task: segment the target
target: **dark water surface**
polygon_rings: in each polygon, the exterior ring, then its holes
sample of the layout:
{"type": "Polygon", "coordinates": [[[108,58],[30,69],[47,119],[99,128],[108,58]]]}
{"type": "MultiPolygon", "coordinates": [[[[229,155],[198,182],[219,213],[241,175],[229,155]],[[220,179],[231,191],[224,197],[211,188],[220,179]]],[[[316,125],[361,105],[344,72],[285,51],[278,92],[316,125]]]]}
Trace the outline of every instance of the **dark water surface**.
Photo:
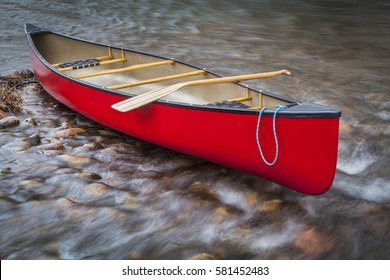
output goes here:
{"type": "Polygon", "coordinates": [[[390,3],[386,1],[82,1],[24,1],[1,1],[0,18],[0,75],[31,67],[22,25],[27,22],[85,39],[142,50],[194,63],[225,75],[231,75],[288,68],[294,73],[291,79],[271,79],[252,82],[255,86],[296,98],[336,107],[343,111],[337,174],[331,190],[322,196],[305,196],[253,176],[170,151],[109,130],[63,107],[31,83],[24,88],[24,113],[17,115],[21,122],[18,126],[0,129],[0,259],[178,259],[201,258],[234,259],[390,259],[390,31],[390,3]]]}

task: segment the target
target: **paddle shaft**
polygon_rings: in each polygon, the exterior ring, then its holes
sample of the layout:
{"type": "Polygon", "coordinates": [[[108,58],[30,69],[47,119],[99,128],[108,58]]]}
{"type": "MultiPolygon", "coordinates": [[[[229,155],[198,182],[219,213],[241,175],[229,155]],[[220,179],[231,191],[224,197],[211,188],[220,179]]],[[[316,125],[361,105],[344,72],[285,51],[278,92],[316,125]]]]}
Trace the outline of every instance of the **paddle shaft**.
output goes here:
{"type": "Polygon", "coordinates": [[[190,86],[207,85],[223,83],[234,82],[248,80],[263,78],[271,77],[282,74],[288,75],[292,75],[291,74],[288,70],[283,70],[279,71],[269,72],[253,74],[242,75],[227,77],[208,79],[200,80],[185,82],[186,84],[182,87],[186,86],[190,86]]]}
{"type": "Polygon", "coordinates": [[[118,103],[112,105],[112,108],[121,112],[126,112],[140,107],[155,101],[170,94],[177,91],[186,86],[190,86],[207,85],[223,83],[234,82],[255,79],[271,77],[282,74],[288,75],[292,74],[287,70],[282,70],[280,71],[268,72],[227,77],[208,79],[199,80],[184,82],[176,84],[160,89],[153,90],[125,100],[118,103]]]}

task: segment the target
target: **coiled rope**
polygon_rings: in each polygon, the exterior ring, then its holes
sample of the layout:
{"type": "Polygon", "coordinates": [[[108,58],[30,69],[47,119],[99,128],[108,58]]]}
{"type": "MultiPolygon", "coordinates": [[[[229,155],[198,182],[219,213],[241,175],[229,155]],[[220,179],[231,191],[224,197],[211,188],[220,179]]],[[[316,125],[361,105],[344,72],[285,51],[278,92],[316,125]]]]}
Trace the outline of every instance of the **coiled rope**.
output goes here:
{"type": "Polygon", "coordinates": [[[271,166],[275,164],[278,158],[279,149],[278,146],[278,140],[276,130],[276,119],[277,113],[281,110],[287,109],[288,107],[282,105],[279,105],[275,106],[275,110],[276,109],[273,115],[273,130],[275,145],[275,150],[276,148],[274,160],[272,162],[268,162],[264,157],[259,138],[260,125],[261,119],[263,112],[268,108],[264,107],[262,108],[259,113],[257,124],[256,135],[256,139],[259,152],[265,164],[269,166],[271,166]]]}

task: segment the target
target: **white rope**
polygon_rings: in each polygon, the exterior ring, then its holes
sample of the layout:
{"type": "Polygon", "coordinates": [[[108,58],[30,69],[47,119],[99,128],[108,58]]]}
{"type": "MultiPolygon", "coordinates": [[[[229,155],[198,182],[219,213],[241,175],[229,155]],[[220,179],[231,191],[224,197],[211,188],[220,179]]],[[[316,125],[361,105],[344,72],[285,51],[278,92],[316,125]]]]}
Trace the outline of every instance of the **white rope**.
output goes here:
{"type": "Polygon", "coordinates": [[[275,106],[276,109],[273,116],[273,130],[275,145],[275,156],[273,161],[272,162],[268,162],[264,157],[259,138],[260,125],[261,117],[263,113],[267,108],[265,107],[262,108],[259,113],[257,124],[256,135],[256,139],[259,152],[265,164],[269,166],[273,166],[276,162],[278,158],[279,149],[278,146],[278,140],[276,130],[276,118],[278,111],[283,110],[288,108],[288,107],[280,105],[275,106]]]}

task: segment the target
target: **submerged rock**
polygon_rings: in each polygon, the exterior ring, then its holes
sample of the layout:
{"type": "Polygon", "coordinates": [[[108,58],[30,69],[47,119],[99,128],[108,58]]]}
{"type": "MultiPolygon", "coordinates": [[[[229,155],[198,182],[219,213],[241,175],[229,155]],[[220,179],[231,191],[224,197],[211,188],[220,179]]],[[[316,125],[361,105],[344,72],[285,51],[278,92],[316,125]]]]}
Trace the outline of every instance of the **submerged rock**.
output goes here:
{"type": "Polygon", "coordinates": [[[294,245],[305,253],[315,258],[320,258],[326,253],[332,250],[335,244],[333,240],[326,237],[322,234],[314,229],[309,229],[303,231],[299,233],[294,241],[294,245]]]}
{"type": "Polygon", "coordinates": [[[41,142],[41,137],[38,135],[34,135],[27,138],[23,140],[27,142],[30,144],[32,145],[30,146],[36,146],[40,144],[41,142]]]}
{"type": "Polygon", "coordinates": [[[200,253],[195,255],[190,258],[192,260],[217,260],[217,259],[214,255],[207,253],[200,253]]]}
{"type": "Polygon", "coordinates": [[[28,118],[24,120],[20,123],[21,126],[26,127],[33,127],[38,125],[37,121],[33,118],[28,118]]]}
{"type": "Polygon", "coordinates": [[[67,194],[67,198],[77,203],[89,203],[101,201],[105,199],[109,199],[111,194],[110,190],[112,189],[108,186],[102,183],[91,183],[93,184],[78,186],[73,186],[69,189],[67,194]]]}
{"type": "Polygon", "coordinates": [[[87,180],[100,180],[102,178],[99,174],[91,172],[84,172],[80,174],[80,177],[87,180]]]}
{"type": "Polygon", "coordinates": [[[283,202],[282,200],[278,199],[272,199],[264,202],[259,208],[260,212],[267,213],[271,213],[279,211],[283,202]]]}
{"type": "Polygon", "coordinates": [[[0,128],[12,127],[15,126],[19,125],[20,121],[17,117],[13,116],[7,116],[9,117],[2,118],[0,121],[0,128]]]}
{"type": "Polygon", "coordinates": [[[95,142],[94,142],[90,142],[86,144],[85,143],[84,147],[89,149],[92,150],[97,150],[105,148],[103,147],[104,146],[99,143],[95,142]]]}
{"type": "Polygon", "coordinates": [[[67,129],[61,130],[54,133],[55,136],[59,138],[62,138],[74,136],[80,134],[86,133],[86,131],[84,129],[80,128],[69,128],[67,129]]]}
{"type": "Polygon", "coordinates": [[[91,162],[91,159],[86,157],[77,156],[65,155],[60,155],[59,158],[64,161],[68,164],[68,166],[75,168],[81,168],[87,165],[91,162]]]}
{"type": "Polygon", "coordinates": [[[341,121],[339,125],[339,130],[340,134],[344,135],[351,134],[355,129],[350,123],[344,122],[341,121]]]}
{"type": "Polygon", "coordinates": [[[0,175],[1,174],[7,175],[11,173],[12,169],[9,167],[4,167],[6,168],[2,168],[0,171],[0,175]]]}
{"type": "Polygon", "coordinates": [[[64,148],[64,146],[59,142],[52,142],[54,143],[50,143],[37,146],[36,149],[41,150],[63,150],[64,148]]]}
{"type": "Polygon", "coordinates": [[[23,141],[23,140],[21,141],[14,141],[3,146],[2,147],[2,148],[7,150],[10,152],[14,152],[23,151],[28,149],[33,145],[27,141],[23,141]]]}
{"type": "Polygon", "coordinates": [[[260,200],[259,195],[258,197],[258,193],[251,191],[247,193],[246,194],[245,196],[247,204],[249,208],[254,207],[260,200]]]}
{"type": "Polygon", "coordinates": [[[2,110],[0,105],[0,119],[1,119],[5,118],[9,116],[3,109],[2,110]]]}
{"type": "Polygon", "coordinates": [[[0,101],[0,110],[5,111],[7,110],[7,107],[1,99],[0,101]]]}
{"type": "Polygon", "coordinates": [[[16,71],[14,72],[13,72],[9,74],[6,75],[6,77],[13,79],[22,79],[24,78],[21,74],[20,72],[16,71]]]}
{"type": "Polygon", "coordinates": [[[34,73],[30,70],[28,69],[24,69],[20,71],[20,75],[24,78],[30,78],[34,77],[34,73]]]}
{"type": "Polygon", "coordinates": [[[133,197],[129,194],[128,194],[124,196],[124,198],[117,201],[121,203],[121,208],[124,209],[129,210],[133,210],[139,208],[141,206],[139,202],[133,197]]]}

